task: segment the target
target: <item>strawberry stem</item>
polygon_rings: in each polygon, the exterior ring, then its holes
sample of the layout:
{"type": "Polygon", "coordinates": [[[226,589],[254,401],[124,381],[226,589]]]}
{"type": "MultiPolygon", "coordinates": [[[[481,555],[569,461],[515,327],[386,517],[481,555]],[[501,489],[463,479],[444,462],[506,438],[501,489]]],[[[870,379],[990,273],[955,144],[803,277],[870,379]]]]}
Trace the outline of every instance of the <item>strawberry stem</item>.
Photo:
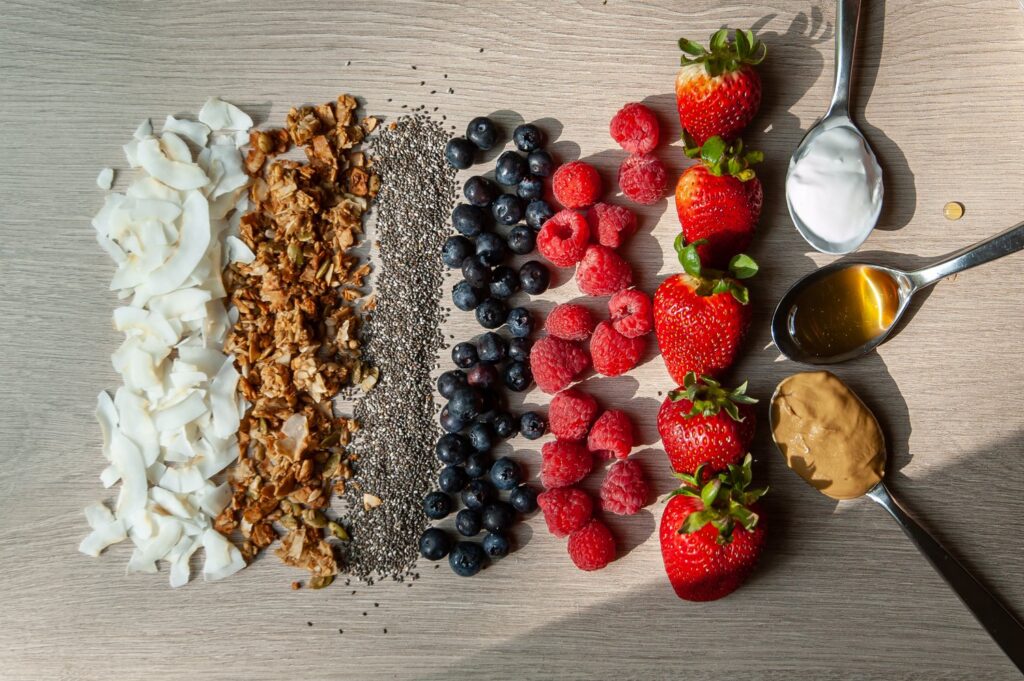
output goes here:
{"type": "Polygon", "coordinates": [[[724,389],[719,382],[707,376],[697,376],[695,372],[689,372],[684,378],[683,389],[669,392],[668,396],[671,401],[689,400],[692,404],[691,410],[683,417],[688,419],[698,416],[710,417],[724,411],[734,420],[738,422],[745,421],[739,412],[738,405],[752,405],[757,403],[756,399],[746,394],[748,383],[745,382],[733,390],[724,389]]]}
{"type": "Polygon", "coordinates": [[[755,150],[745,150],[742,138],[730,144],[719,136],[714,136],[706,140],[703,145],[697,145],[694,139],[684,130],[682,134],[685,155],[692,159],[699,159],[712,175],[716,176],[729,175],[743,182],[753,179],[756,175],[751,165],[762,162],[764,158],[763,152],[755,150]]]}
{"type": "Polygon", "coordinates": [[[731,542],[736,523],[748,531],[753,531],[759,521],[759,515],[750,509],[751,505],[767,493],[768,488],[748,489],[752,479],[752,457],[748,452],[741,465],[730,464],[726,470],[702,484],[703,463],[692,475],[680,473],[674,475],[683,482],[680,487],[669,494],[668,498],[678,495],[686,495],[701,501],[701,508],[689,514],[677,530],[681,535],[696,532],[710,523],[718,532],[717,543],[724,544],[731,542]]]}
{"type": "Polygon", "coordinates": [[[743,65],[757,66],[764,61],[767,51],[767,46],[756,38],[751,30],[735,30],[733,38],[729,39],[729,28],[723,28],[713,33],[709,40],[709,50],[696,42],[685,38],[679,38],[678,45],[683,53],[680,58],[681,65],[694,64],[703,64],[708,75],[714,77],[739,70],[743,65]]]}
{"type": "Polygon", "coordinates": [[[749,301],[749,293],[746,287],[738,281],[753,277],[758,271],[758,264],[747,254],[738,254],[731,259],[728,273],[716,269],[704,268],[697,247],[707,243],[706,238],[687,244],[681,232],[674,240],[673,245],[684,271],[690,276],[700,280],[700,284],[695,291],[700,295],[705,296],[728,292],[741,304],[746,305],[749,301]]]}

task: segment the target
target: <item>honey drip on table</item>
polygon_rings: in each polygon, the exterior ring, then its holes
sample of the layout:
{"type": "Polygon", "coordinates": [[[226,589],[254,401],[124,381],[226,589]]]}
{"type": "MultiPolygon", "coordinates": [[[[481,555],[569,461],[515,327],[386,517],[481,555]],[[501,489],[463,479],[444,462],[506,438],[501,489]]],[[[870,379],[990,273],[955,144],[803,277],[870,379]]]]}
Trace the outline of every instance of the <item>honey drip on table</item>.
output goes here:
{"type": "Polygon", "coordinates": [[[859,265],[839,270],[824,277],[797,295],[790,312],[789,324],[792,337],[807,354],[819,357],[829,357],[855,350],[889,329],[894,322],[900,304],[898,283],[884,272],[868,266],[859,265]]]}

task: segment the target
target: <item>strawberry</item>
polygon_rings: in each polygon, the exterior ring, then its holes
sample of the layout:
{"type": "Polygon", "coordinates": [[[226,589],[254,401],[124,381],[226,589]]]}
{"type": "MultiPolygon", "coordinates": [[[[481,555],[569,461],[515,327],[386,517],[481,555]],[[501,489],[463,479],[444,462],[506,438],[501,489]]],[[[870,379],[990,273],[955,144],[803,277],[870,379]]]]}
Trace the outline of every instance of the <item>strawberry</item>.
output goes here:
{"type": "Polygon", "coordinates": [[[703,239],[707,242],[697,249],[702,261],[712,267],[722,268],[735,256],[750,245],[759,219],[763,201],[763,191],[761,183],[749,165],[763,161],[763,154],[758,151],[744,151],[742,139],[730,145],[718,136],[709,139],[700,147],[692,146],[689,139],[686,144],[686,154],[692,158],[700,158],[700,163],[690,167],[680,175],[675,191],[676,208],[685,241],[689,243],[703,239]]]}
{"type": "Polygon", "coordinates": [[[684,384],[686,375],[691,372],[705,376],[717,376],[733,363],[751,320],[748,291],[737,279],[747,279],[757,273],[757,265],[750,257],[742,254],[735,256],[730,263],[731,278],[721,271],[703,268],[696,250],[701,241],[684,246],[680,234],[676,239],[675,246],[685,272],[667,277],[657,289],[654,299],[654,317],[656,337],[667,369],[678,385],[684,384]]]}
{"type": "Polygon", "coordinates": [[[729,39],[729,30],[724,28],[710,36],[710,51],[695,42],[682,38],[678,42],[683,53],[675,84],[677,107],[681,124],[700,144],[716,135],[728,140],[736,138],[756,115],[761,101],[761,79],[754,67],[765,59],[767,47],[755,38],[752,31],[735,30],[733,41],[729,39]]]}
{"type": "Polygon", "coordinates": [[[748,490],[751,479],[751,458],[748,453],[741,466],[729,465],[728,470],[701,484],[700,469],[693,475],[676,474],[682,481],[682,486],[674,491],[662,515],[659,534],[663,561],[669,581],[678,597],[689,601],[708,601],[722,598],[739,587],[751,574],[764,547],[766,535],[757,500],[767,492],[767,488],[748,490]]]}
{"type": "Polygon", "coordinates": [[[711,473],[725,470],[728,465],[739,463],[749,447],[755,433],[755,412],[753,405],[758,401],[746,394],[747,382],[731,391],[722,387],[717,381],[707,377],[699,377],[691,372],[685,376],[683,388],[670,392],[662,405],[657,418],[657,427],[672,468],[679,473],[692,473],[703,464],[711,473]]]}

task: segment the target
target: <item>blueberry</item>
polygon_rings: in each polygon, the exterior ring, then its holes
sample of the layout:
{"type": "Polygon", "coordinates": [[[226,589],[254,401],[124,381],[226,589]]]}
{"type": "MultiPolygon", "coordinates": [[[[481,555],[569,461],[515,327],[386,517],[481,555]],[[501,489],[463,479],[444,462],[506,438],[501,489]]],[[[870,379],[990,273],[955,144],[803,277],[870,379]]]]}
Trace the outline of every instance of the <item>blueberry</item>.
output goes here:
{"type": "Polygon", "coordinates": [[[526,176],[527,170],[527,162],[522,156],[514,151],[506,151],[500,155],[496,162],[495,179],[499,184],[507,186],[515,186],[526,176]]]}
{"type": "Polygon", "coordinates": [[[486,505],[481,512],[483,527],[491,532],[504,532],[511,528],[515,521],[515,511],[508,502],[500,501],[494,501],[486,505]]]}
{"type": "Polygon", "coordinates": [[[442,408],[439,417],[439,421],[442,428],[448,433],[457,433],[465,428],[467,424],[465,421],[456,417],[450,413],[447,406],[442,408]]]}
{"type": "Polygon", "coordinates": [[[527,440],[535,440],[543,436],[547,428],[546,420],[536,412],[532,411],[527,411],[520,416],[519,431],[527,440]]]}
{"type": "Polygon", "coordinates": [[[544,187],[542,179],[534,176],[527,176],[519,182],[516,188],[516,195],[525,201],[529,201],[542,198],[544,187]]]}
{"type": "Polygon", "coordinates": [[[475,389],[471,387],[463,387],[456,390],[450,399],[447,406],[451,415],[460,420],[467,421],[471,421],[482,411],[483,403],[480,393],[475,389]]]}
{"type": "Polygon", "coordinates": [[[461,342],[452,347],[451,354],[453,363],[460,368],[464,369],[468,369],[474,366],[478,361],[476,346],[468,342],[461,342]]]}
{"type": "Polygon", "coordinates": [[[542,130],[535,125],[531,124],[521,124],[514,129],[512,138],[515,145],[519,150],[526,152],[534,152],[544,145],[545,140],[545,136],[542,130]]]}
{"type": "Polygon", "coordinates": [[[519,270],[520,286],[523,291],[531,295],[538,295],[544,293],[548,288],[550,281],[550,274],[546,266],[534,259],[523,264],[519,270]]]}
{"type": "Polygon", "coordinates": [[[458,575],[464,577],[471,577],[478,573],[482,568],[486,559],[486,555],[484,551],[476,542],[460,541],[454,547],[448,557],[451,568],[458,575]]]}
{"type": "Polygon", "coordinates": [[[459,464],[465,461],[470,452],[470,445],[466,438],[456,433],[448,433],[441,436],[438,440],[435,446],[435,452],[438,458],[442,463],[449,464],[459,464]]]}
{"type": "Polygon", "coordinates": [[[484,232],[477,237],[476,244],[476,257],[483,263],[492,267],[497,265],[504,261],[508,255],[508,251],[506,243],[499,235],[492,232],[484,232]]]}
{"type": "Polygon", "coordinates": [[[454,465],[449,465],[442,469],[438,479],[439,488],[444,492],[451,494],[461,491],[469,481],[469,477],[461,466],[454,465]]]}
{"type": "Polygon", "coordinates": [[[424,558],[434,561],[439,560],[444,557],[449,553],[451,546],[451,539],[447,533],[440,529],[435,527],[431,527],[424,531],[419,539],[419,547],[420,553],[424,558]]]}
{"type": "Polygon", "coordinates": [[[535,231],[539,231],[545,222],[554,216],[555,212],[547,202],[540,198],[532,200],[528,203],[525,211],[525,219],[529,227],[535,231]]]}
{"type": "Polygon", "coordinates": [[[535,247],[535,234],[527,225],[517,225],[510,230],[506,239],[509,250],[518,255],[524,255],[533,251],[535,247]]]}
{"type": "Polygon", "coordinates": [[[478,354],[481,361],[496,364],[501,362],[506,358],[508,350],[508,345],[506,340],[500,335],[494,332],[487,332],[480,337],[477,341],[478,354]]]}
{"type": "MultiPolygon", "coordinates": [[[[463,311],[471,311],[477,308],[484,299],[486,295],[484,289],[472,286],[469,282],[462,280],[455,284],[452,289],[452,303],[459,309],[463,311]]],[[[522,283],[522,270],[520,270],[520,279],[522,283]]]]}
{"type": "Polygon", "coordinates": [[[490,150],[495,144],[498,137],[498,131],[497,127],[493,121],[486,117],[476,117],[470,121],[467,127],[466,136],[475,146],[482,150],[490,150]]]}
{"type": "Polygon", "coordinates": [[[519,465],[509,457],[505,456],[498,459],[493,463],[490,472],[490,478],[492,482],[497,489],[506,491],[514,489],[519,483],[521,478],[521,470],[519,465]]]}
{"type": "Polygon", "coordinates": [[[495,415],[505,407],[503,392],[495,390],[482,391],[483,405],[481,413],[476,420],[480,422],[492,423],[495,415]],[[495,412],[490,414],[488,412],[495,412]]]}
{"type": "Polygon", "coordinates": [[[465,138],[453,138],[446,144],[445,151],[445,157],[449,165],[457,169],[467,169],[473,164],[475,152],[475,146],[465,138]]]}
{"type": "Polygon", "coordinates": [[[471,447],[477,452],[489,452],[493,446],[493,431],[488,423],[475,422],[469,426],[466,432],[466,436],[471,447]]]}
{"type": "Polygon", "coordinates": [[[469,477],[475,479],[484,477],[489,471],[492,464],[492,456],[488,453],[477,452],[470,455],[467,459],[465,465],[465,471],[469,477]]]}
{"type": "Polygon", "coordinates": [[[452,500],[445,492],[435,491],[427,494],[423,501],[423,509],[428,518],[436,520],[440,520],[450,514],[453,505],[452,500]]]}
{"type": "Polygon", "coordinates": [[[468,382],[466,374],[458,370],[450,370],[440,375],[437,380],[437,390],[445,399],[449,399],[454,392],[456,388],[467,385],[468,382]]]}
{"type": "Polygon", "coordinates": [[[512,437],[516,432],[518,425],[517,419],[509,413],[502,412],[495,417],[491,424],[497,436],[506,439],[512,437]]]}
{"type": "Polygon", "coordinates": [[[505,535],[497,533],[488,533],[482,542],[482,547],[485,554],[492,558],[500,558],[508,555],[510,551],[510,543],[508,539],[505,535]]]}
{"type": "Polygon", "coordinates": [[[494,298],[489,298],[481,302],[475,311],[476,319],[481,326],[487,329],[494,329],[500,327],[504,322],[507,316],[507,309],[503,302],[494,298]]]}
{"type": "MultiPolygon", "coordinates": [[[[482,257],[478,255],[473,255],[464,259],[461,266],[461,271],[466,282],[471,286],[475,288],[486,288],[490,282],[491,278],[491,273],[490,266],[484,262],[482,257]]],[[[481,234],[480,239],[485,235],[481,234]]]]}
{"type": "Polygon", "coordinates": [[[518,361],[525,362],[529,361],[529,354],[533,343],[527,338],[519,337],[515,337],[509,340],[508,357],[514,361],[518,361]]]}
{"type": "Polygon", "coordinates": [[[481,207],[486,207],[497,198],[500,192],[496,185],[487,178],[480,176],[474,176],[465,181],[463,191],[464,195],[468,202],[474,206],[481,207]]]}
{"type": "Polygon", "coordinates": [[[490,225],[490,218],[489,213],[477,206],[463,203],[459,203],[452,211],[452,223],[454,228],[461,234],[468,237],[474,237],[490,225]]]}
{"type": "MultiPolygon", "coordinates": [[[[461,498],[464,505],[469,509],[478,511],[495,498],[495,492],[492,486],[484,480],[480,479],[472,479],[461,493],[461,498]]],[[[467,469],[468,474],[473,477],[472,472],[467,469]]]]}
{"type": "Polygon", "coordinates": [[[441,250],[441,257],[444,264],[450,268],[459,268],[466,257],[473,254],[475,249],[473,243],[464,237],[459,235],[455,235],[448,238],[444,243],[441,250]]]}
{"type": "Polygon", "coordinates": [[[498,369],[491,363],[481,362],[468,371],[466,378],[469,385],[486,390],[490,389],[496,386],[500,377],[498,369]]]}
{"type": "Polygon", "coordinates": [[[511,309],[508,313],[506,321],[509,330],[513,337],[528,337],[532,331],[532,318],[528,310],[524,307],[517,307],[511,309]]]}
{"type": "Polygon", "coordinates": [[[462,509],[456,514],[455,525],[457,531],[464,536],[474,536],[480,532],[482,525],[482,519],[479,511],[468,509],[462,509]]]}
{"type": "Polygon", "coordinates": [[[528,389],[533,380],[532,372],[528,364],[521,362],[512,362],[507,365],[503,372],[503,380],[507,388],[514,392],[522,392],[528,389]]]}
{"type": "Polygon", "coordinates": [[[542,177],[548,177],[555,171],[555,163],[551,155],[547,152],[543,150],[537,150],[529,153],[527,160],[528,167],[531,174],[542,177]]]}
{"type": "Polygon", "coordinates": [[[537,509],[537,504],[536,502],[537,494],[533,488],[524,484],[515,488],[509,495],[509,502],[515,509],[521,513],[529,513],[537,509]]]}
{"type": "Polygon", "coordinates": [[[519,279],[517,271],[505,265],[501,265],[494,269],[492,275],[492,279],[489,285],[489,289],[491,297],[504,300],[511,297],[519,290],[519,279]]]}
{"type": "Polygon", "coordinates": [[[522,200],[517,196],[510,194],[502,194],[495,199],[491,205],[492,215],[497,223],[503,225],[513,225],[524,219],[525,208],[522,200]]]}

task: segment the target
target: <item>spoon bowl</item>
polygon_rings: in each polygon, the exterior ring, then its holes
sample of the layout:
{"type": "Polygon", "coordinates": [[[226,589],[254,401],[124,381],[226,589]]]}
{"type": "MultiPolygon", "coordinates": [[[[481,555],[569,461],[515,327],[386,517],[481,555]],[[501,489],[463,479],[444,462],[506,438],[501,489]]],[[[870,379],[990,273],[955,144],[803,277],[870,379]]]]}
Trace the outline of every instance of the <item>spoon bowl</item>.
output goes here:
{"type": "Polygon", "coordinates": [[[816,365],[834,364],[854,359],[871,351],[888,338],[906,311],[914,294],[948,276],[1024,249],[1024,222],[1001,233],[943,257],[929,266],[911,272],[862,261],[841,261],[823,267],[798,280],[784,295],[775,309],[771,324],[772,340],[783,354],[793,361],[816,365]],[[847,280],[860,287],[859,291],[844,291],[834,283],[847,280]],[[805,313],[821,316],[804,324],[799,317],[802,303],[805,313]],[[824,328],[832,334],[828,338],[815,337],[815,329],[824,328]],[[849,324],[846,314],[860,317],[861,325],[849,324]],[[843,277],[856,271],[860,277],[843,277]],[[808,308],[807,299],[817,303],[808,308]]]}

